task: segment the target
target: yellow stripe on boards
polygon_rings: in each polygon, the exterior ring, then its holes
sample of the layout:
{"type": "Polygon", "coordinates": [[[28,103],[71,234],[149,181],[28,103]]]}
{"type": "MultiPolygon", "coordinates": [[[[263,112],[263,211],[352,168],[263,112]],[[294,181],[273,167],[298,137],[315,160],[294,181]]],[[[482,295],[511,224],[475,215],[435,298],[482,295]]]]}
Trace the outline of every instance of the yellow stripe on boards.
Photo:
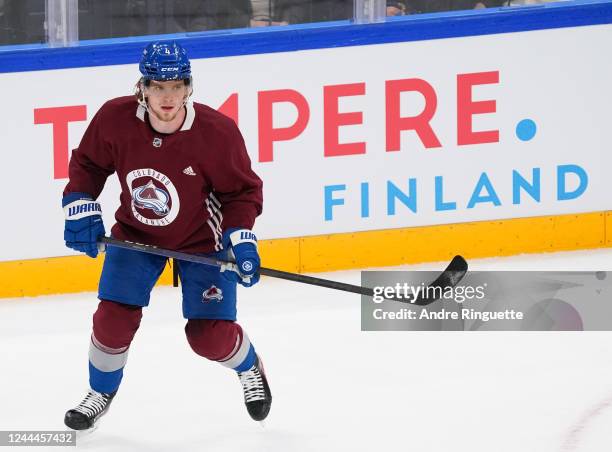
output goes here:
{"type": "Polygon", "coordinates": [[[605,221],[605,246],[608,247],[612,247],[612,212],[606,212],[605,215],[606,220],[605,221]]]}
{"type": "MultiPolygon", "coordinates": [[[[0,298],[31,296],[92,291],[97,291],[99,278],[101,273],[104,255],[100,254],[95,260],[84,255],[17,261],[0,262],[0,298]]],[[[160,279],[160,284],[172,284],[172,273],[167,265],[160,279]]]]}
{"type": "MultiPolygon", "coordinates": [[[[462,254],[466,259],[513,255],[523,253],[536,253],[605,247],[612,247],[612,212],[590,213],[502,220],[337,234],[259,241],[259,247],[263,266],[293,272],[314,272],[373,267],[380,267],[414,263],[448,260],[456,254],[462,254]]],[[[0,298],[96,291],[104,256],[93,259],[83,255],[66,257],[0,262],[0,298]]],[[[172,270],[167,266],[158,284],[168,285],[172,283],[172,270]]]]}
{"type": "Polygon", "coordinates": [[[594,213],[489,221],[444,225],[308,237],[300,239],[301,272],[317,272],[356,268],[377,267],[426,262],[449,260],[456,254],[461,254],[467,259],[533,253],[595,248],[612,245],[611,241],[605,242],[606,226],[612,228],[612,216],[607,213],[594,213]]]}

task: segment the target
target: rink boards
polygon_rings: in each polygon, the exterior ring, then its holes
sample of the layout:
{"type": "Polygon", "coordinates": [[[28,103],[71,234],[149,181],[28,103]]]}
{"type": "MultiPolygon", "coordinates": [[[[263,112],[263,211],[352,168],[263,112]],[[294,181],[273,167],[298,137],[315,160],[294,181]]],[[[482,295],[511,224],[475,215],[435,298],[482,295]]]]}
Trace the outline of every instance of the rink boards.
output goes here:
{"type": "MultiPolygon", "coordinates": [[[[581,2],[534,9],[455,13],[443,19],[424,17],[362,26],[339,23],[329,27],[271,30],[222,36],[179,36],[193,58],[196,101],[206,103],[233,118],[240,125],[256,172],[264,179],[265,211],[256,224],[264,265],[293,271],[308,272],[442,260],[460,252],[468,258],[610,246],[610,214],[612,210],[611,145],[612,63],[604,56],[612,39],[612,3],[581,2]]],[[[0,112],[5,129],[1,180],[7,212],[0,247],[1,297],[94,290],[102,261],[73,255],[62,245],[63,215],[58,203],[66,180],[69,149],[76,147],[89,120],[106,99],[127,94],[138,73],[136,63],[143,39],[92,43],[71,49],[36,49],[0,53],[5,86],[28,87],[7,91],[11,108],[0,112]]],[[[110,179],[101,198],[108,230],[118,200],[118,182],[110,179]]]]}

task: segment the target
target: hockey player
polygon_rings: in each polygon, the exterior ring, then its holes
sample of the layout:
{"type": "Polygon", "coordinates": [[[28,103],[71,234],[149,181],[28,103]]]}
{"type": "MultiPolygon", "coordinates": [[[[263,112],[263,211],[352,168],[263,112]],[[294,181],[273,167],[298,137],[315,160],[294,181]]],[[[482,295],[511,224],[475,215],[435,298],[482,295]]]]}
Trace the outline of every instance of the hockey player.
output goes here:
{"type": "MultiPolygon", "coordinates": [[[[256,236],[250,231],[262,208],[262,182],[252,169],[242,136],[233,121],[207,106],[189,101],[193,88],[190,62],[184,49],[177,42],[156,42],[144,48],[139,67],[141,74],[134,96],[116,98],[105,103],[93,118],[70,161],[69,178],[62,201],[66,217],[64,238],[67,246],[95,258],[98,252],[98,239],[105,234],[98,197],[109,175],[117,173],[122,190],[112,237],[192,253],[210,254],[223,259],[234,258],[238,269],[221,271],[195,263],[178,261],[178,269],[182,284],[182,311],[187,320],[185,331],[190,347],[199,355],[234,370],[242,384],[247,411],[254,420],[262,420],[268,415],[272,398],[262,364],[247,334],[236,321],[236,285],[251,286],[257,282],[260,263],[256,236]]],[[[94,316],[89,352],[89,390],[82,402],[65,414],[65,425],[76,430],[91,429],[108,409],[120,386],[130,344],[139,326],[143,307],[148,305],[151,291],[166,264],[165,258],[140,252],[108,247],[98,289],[99,304],[94,316]]]]}

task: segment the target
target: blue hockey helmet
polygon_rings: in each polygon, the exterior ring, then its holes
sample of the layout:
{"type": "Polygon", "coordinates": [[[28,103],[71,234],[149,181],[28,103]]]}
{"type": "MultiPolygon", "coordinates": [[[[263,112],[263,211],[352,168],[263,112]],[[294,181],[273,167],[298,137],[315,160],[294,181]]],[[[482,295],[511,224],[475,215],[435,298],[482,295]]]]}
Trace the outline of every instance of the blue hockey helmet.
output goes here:
{"type": "Polygon", "coordinates": [[[169,42],[155,42],[150,44],[144,49],[139,66],[140,71],[145,82],[152,80],[158,81],[181,80],[191,80],[191,66],[185,50],[181,45],[174,41],[169,42]]]}

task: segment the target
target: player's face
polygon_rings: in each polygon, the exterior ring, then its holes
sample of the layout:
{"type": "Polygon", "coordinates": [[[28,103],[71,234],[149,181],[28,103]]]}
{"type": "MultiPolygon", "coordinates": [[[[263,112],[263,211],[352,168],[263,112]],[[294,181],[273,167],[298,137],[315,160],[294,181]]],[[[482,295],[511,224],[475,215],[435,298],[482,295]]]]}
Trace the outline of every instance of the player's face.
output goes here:
{"type": "Polygon", "coordinates": [[[145,95],[147,98],[149,110],[153,114],[160,120],[165,122],[169,122],[175,119],[181,110],[185,99],[188,94],[188,88],[182,79],[175,81],[164,81],[166,82],[151,81],[149,86],[145,88],[145,95]]]}

